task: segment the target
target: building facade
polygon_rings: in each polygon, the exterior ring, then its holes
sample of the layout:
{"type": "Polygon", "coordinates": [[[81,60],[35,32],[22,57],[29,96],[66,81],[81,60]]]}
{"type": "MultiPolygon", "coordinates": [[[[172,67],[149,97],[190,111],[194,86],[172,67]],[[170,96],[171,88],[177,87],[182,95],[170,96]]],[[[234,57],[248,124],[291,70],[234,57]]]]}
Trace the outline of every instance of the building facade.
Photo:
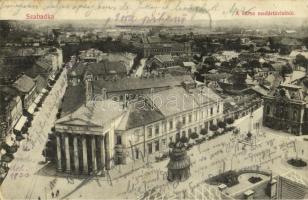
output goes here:
{"type": "Polygon", "coordinates": [[[57,151],[57,171],[62,172],[80,174],[93,174],[100,173],[104,174],[104,170],[109,170],[113,164],[114,148],[114,131],[121,118],[123,111],[121,105],[110,100],[105,101],[93,102],[86,102],[86,104],[82,106],[75,111],[57,120],[55,128],[57,151]],[[112,112],[106,115],[104,111],[109,109],[112,108],[112,112]]]}
{"type": "Polygon", "coordinates": [[[308,132],[307,126],[308,120],[308,105],[307,100],[304,96],[301,86],[288,84],[284,84],[279,86],[273,93],[269,95],[264,97],[264,101],[263,124],[266,126],[275,129],[281,130],[297,135],[307,134],[308,132]]]}
{"type": "MultiPolygon", "coordinates": [[[[157,116],[151,120],[153,121],[148,121],[136,127],[132,127],[121,124],[120,129],[116,129],[116,134],[121,142],[121,151],[123,151],[125,155],[125,163],[140,159],[146,159],[150,156],[154,156],[168,151],[169,149],[168,144],[184,136],[189,137],[193,132],[200,133],[201,129],[206,129],[209,131],[210,124],[216,124],[218,120],[223,118],[223,101],[219,96],[211,92],[211,95],[205,92],[209,89],[204,89],[203,95],[200,91],[196,91],[192,94],[189,93],[181,87],[176,87],[169,90],[161,91],[152,95],[148,95],[146,99],[146,105],[155,108],[151,110],[151,116],[157,116]],[[126,129],[121,128],[126,126],[126,129]],[[160,117],[162,114],[163,118],[160,117]]],[[[140,116],[146,116],[143,111],[139,111],[140,116]]]]}
{"type": "MultiPolygon", "coordinates": [[[[189,137],[193,132],[200,133],[201,129],[209,129],[210,124],[215,124],[219,119],[223,119],[223,102],[221,98],[207,88],[192,88],[189,90],[185,89],[181,86],[176,86],[171,88],[153,93],[143,94],[143,98],[129,99],[125,97],[125,101],[115,101],[107,98],[107,96],[97,99],[85,98],[85,104],[68,114],[59,119],[56,123],[55,130],[57,146],[57,167],[60,172],[83,174],[95,173],[110,169],[113,165],[124,164],[141,159],[145,160],[154,156],[168,151],[168,144],[184,136],[189,137]]],[[[88,88],[86,94],[91,92],[88,88]]]]}

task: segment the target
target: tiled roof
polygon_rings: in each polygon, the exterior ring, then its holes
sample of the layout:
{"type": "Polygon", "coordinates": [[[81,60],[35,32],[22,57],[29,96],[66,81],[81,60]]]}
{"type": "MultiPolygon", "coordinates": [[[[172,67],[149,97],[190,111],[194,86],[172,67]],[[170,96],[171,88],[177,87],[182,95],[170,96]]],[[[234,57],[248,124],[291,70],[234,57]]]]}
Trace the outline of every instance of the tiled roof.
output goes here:
{"type": "Polygon", "coordinates": [[[85,103],[85,90],[84,86],[80,84],[81,85],[73,86],[68,86],[63,97],[63,101],[61,106],[62,110],[61,116],[64,116],[76,110],[80,107],[85,103]]]}
{"type": "Polygon", "coordinates": [[[138,78],[132,77],[134,78],[124,78],[117,81],[113,81],[99,80],[93,82],[94,87],[94,91],[101,91],[102,88],[106,88],[108,92],[124,91],[135,90],[148,89],[155,88],[168,87],[177,86],[181,85],[182,81],[190,79],[191,81],[191,77],[187,76],[181,76],[177,77],[169,76],[165,75],[167,76],[164,78],[158,78],[160,77],[144,79],[138,78]]]}
{"type": "Polygon", "coordinates": [[[102,62],[98,63],[91,63],[87,64],[83,63],[80,63],[75,67],[71,69],[70,68],[69,74],[71,74],[73,73],[79,76],[83,75],[87,70],[95,75],[106,75],[110,74],[111,71],[116,71],[116,72],[121,74],[123,73],[127,73],[126,67],[123,62],[103,60],[102,62]]]}
{"type": "Polygon", "coordinates": [[[3,113],[4,113],[4,109],[6,108],[9,103],[10,102],[16,97],[18,96],[18,92],[15,89],[8,86],[1,86],[0,89],[0,112],[3,113]]]}
{"type": "Polygon", "coordinates": [[[198,106],[198,102],[193,96],[186,92],[186,90],[180,87],[175,87],[170,89],[151,94],[146,95],[155,106],[156,108],[160,110],[162,114],[166,116],[170,116],[178,113],[183,112],[190,110],[197,109],[199,105],[198,106]]]}
{"type": "Polygon", "coordinates": [[[161,63],[168,62],[174,62],[174,60],[172,56],[170,55],[155,55],[154,58],[155,58],[161,62],[161,63]]]}
{"type": "Polygon", "coordinates": [[[111,100],[105,100],[103,101],[97,101],[89,102],[87,105],[83,105],[75,111],[63,117],[56,121],[56,123],[70,123],[68,122],[78,119],[76,120],[81,120],[85,122],[89,125],[99,126],[103,127],[109,125],[111,121],[118,117],[120,117],[124,112],[124,111],[120,102],[118,102],[111,100]]]}
{"type": "Polygon", "coordinates": [[[128,130],[136,127],[140,127],[149,124],[163,119],[165,117],[160,112],[158,109],[154,108],[152,109],[150,105],[149,105],[143,101],[139,101],[141,102],[135,102],[129,105],[124,117],[122,119],[117,129],[118,130],[128,130]]]}
{"type": "Polygon", "coordinates": [[[13,83],[13,87],[14,87],[21,92],[26,93],[31,91],[31,90],[35,85],[35,83],[33,79],[26,75],[23,75],[13,83]]]}

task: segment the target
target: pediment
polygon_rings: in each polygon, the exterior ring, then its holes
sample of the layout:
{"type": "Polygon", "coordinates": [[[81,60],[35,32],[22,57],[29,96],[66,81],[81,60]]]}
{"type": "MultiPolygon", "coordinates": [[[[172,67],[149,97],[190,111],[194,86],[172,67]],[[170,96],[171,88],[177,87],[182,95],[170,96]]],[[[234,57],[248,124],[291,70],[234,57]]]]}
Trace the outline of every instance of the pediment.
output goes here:
{"type": "Polygon", "coordinates": [[[94,126],[96,127],[100,125],[98,125],[93,123],[93,122],[78,118],[73,118],[65,120],[58,122],[56,123],[58,124],[65,125],[86,126],[94,126]]]}

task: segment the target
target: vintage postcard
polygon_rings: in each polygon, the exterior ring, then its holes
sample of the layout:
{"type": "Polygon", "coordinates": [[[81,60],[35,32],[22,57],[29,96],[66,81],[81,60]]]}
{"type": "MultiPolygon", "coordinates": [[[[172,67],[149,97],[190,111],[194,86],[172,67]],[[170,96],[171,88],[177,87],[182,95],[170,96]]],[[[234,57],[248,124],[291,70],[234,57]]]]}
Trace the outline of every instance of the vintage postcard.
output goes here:
{"type": "Polygon", "coordinates": [[[194,199],[199,200],[234,199],[308,199],[308,0],[300,0],[138,0],[0,0],[0,200],[91,199],[194,199]]]}

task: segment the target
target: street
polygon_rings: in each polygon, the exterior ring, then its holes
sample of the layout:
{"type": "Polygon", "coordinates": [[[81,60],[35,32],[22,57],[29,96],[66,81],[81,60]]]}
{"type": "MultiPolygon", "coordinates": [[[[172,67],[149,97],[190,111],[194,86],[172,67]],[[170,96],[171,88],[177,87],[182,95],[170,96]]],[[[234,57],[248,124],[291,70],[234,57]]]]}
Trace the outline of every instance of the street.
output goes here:
{"type": "Polygon", "coordinates": [[[22,141],[18,150],[14,155],[14,159],[9,165],[10,169],[6,178],[2,184],[1,189],[2,195],[6,198],[10,199],[15,198],[29,199],[38,198],[33,193],[41,184],[39,180],[39,176],[35,174],[44,167],[43,163],[45,159],[42,154],[47,138],[56,119],[56,116],[61,99],[64,94],[66,86],[66,72],[65,68],[58,80],[53,87],[43,104],[40,111],[36,113],[32,121],[32,125],[29,129],[29,133],[28,140],[26,139],[22,141]],[[18,194],[11,191],[14,190],[18,189],[18,194]]]}

